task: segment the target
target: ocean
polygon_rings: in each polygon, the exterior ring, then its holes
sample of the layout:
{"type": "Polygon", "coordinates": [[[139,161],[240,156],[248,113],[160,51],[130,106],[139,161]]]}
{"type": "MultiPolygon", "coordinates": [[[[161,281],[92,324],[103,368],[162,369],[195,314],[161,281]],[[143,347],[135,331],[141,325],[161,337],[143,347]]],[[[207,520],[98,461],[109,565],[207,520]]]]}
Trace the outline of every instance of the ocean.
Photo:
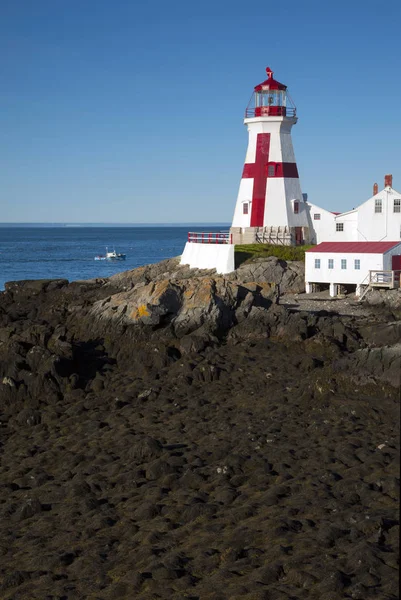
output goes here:
{"type": "Polygon", "coordinates": [[[160,226],[145,225],[141,226],[100,226],[74,225],[52,226],[0,224],[0,290],[4,290],[4,282],[17,280],[32,279],[64,278],[71,281],[101,277],[109,277],[113,274],[180,255],[186,243],[188,231],[205,231],[216,232],[229,230],[229,224],[160,226]],[[95,261],[94,256],[106,253],[106,248],[126,254],[126,260],[117,262],[95,261]]]}

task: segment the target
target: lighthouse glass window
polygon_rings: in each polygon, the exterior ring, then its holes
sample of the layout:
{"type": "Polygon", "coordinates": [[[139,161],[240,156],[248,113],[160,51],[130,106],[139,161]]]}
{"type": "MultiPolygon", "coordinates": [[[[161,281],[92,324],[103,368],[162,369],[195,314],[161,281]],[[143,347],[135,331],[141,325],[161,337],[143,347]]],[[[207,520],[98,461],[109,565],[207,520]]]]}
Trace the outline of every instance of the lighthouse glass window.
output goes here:
{"type": "Polygon", "coordinates": [[[283,91],[275,90],[267,90],[255,94],[255,101],[256,107],[281,106],[286,106],[286,96],[283,91]]]}

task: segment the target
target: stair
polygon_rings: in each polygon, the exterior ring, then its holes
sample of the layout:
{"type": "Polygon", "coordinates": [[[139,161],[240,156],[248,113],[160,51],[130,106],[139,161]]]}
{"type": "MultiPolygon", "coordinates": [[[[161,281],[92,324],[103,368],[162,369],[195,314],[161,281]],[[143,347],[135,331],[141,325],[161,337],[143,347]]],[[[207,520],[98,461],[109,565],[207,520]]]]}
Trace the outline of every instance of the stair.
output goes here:
{"type": "Polygon", "coordinates": [[[360,297],[359,296],[358,302],[361,302],[363,298],[367,295],[368,291],[372,290],[374,288],[370,285],[367,285],[360,297]]]}

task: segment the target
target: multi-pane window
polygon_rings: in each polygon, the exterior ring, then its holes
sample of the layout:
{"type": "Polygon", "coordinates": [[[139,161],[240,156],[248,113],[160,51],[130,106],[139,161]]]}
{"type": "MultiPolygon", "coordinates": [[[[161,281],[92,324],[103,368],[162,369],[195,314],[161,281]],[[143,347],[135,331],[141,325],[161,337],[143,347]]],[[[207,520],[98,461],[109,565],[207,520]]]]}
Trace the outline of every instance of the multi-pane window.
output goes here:
{"type": "Polygon", "coordinates": [[[334,259],[328,259],[328,269],[333,269],[334,267],[334,259]]]}
{"type": "Polygon", "coordinates": [[[336,231],[339,232],[344,231],[344,223],[336,223],[336,231]]]}
{"type": "Polygon", "coordinates": [[[393,210],[394,213],[400,213],[401,211],[401,199],[394,199],[393,210]]]}
{"type": "Polygon", "coordinates": [[[354,266],[355,270],[360,270],[360,259],[354,259],[354,266]]]}
{"type": "Polygon", "coordinates": [[[380,199],[375,199],[375,213],[382,213],[382,200],[380,199]]]}
{"type": "Polygon", "coordinates": [[[341,259],[341,269],[343,269],[343,270],[347,268],[347,260],[345,259],[341,259]]]}
{"type": "Polygon", "coordinates": [[[321,218],[321,217],[320,213],[315,213],[314,216],[314,220],[320,220],[321,218]]]}
{"type": "Polygon", "coordinates": [[[275,165],[268,165],[268,177],[274,177],[275,175],[275,165]]]}
{"type": "Polygon", "coordinates": [[[315,259],[315,269],[320,269],[320,261],[321,263],[320,259],[315,259]]]}
{"type": "Polygon", "coordinates": [[[243,203],[243,214],[246,215],[248,214],[248,205],[249,207],[248,203],[243,203]]]}
{"type": "Polygon", "coordinates": [[[300,202],[296,201],[294,203],[294,214],[298,214],[299,212],[299,203],[300,202]]]}

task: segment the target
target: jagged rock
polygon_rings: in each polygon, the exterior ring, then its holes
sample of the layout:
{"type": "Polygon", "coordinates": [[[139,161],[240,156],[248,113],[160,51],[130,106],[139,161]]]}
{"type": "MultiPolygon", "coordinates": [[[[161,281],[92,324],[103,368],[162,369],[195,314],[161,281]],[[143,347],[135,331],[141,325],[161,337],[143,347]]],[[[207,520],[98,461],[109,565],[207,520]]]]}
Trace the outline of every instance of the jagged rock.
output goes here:
{"type": "Polygon", "coordinates": [[[253,281],[260,283],[273,283],[279,287],[280,294],[289,293],[299,293],[305,291],[304,274],[304,263],[296,261],[286,261],[272,256],[267,258],[259,258],[250,263],[241,265],[236,271],[227,275],[227,279],[240,282],[253,281]]]}
{"type": "Polygon", "coordinates": [[[401,342],[389,347],[385,347],[362,349],[354,352],[352,356],[339,360],[339,367],[358,373],[358,378],[363,380],[363,377],[373,377],[389,383],[397,389],[401,389],[401,342]]]}
{"type": "Polygon", "coordinates": [[[372,290],[368,292],[362,301],[366,304],[374,306],[386,306],[393,309],[401,310],[401,293],[400,289],[395,289],[393,290],[372,290]]]}
{"type": "Polygon", "coordinates": [[[162,280],[144,285],[137,285],[129,291],[117,293],[105,300],[95,303],[91,312],[97,319],[116,322],[120,325],[132,325],[139,324],[157,326],[169,323],[176,336],[180,338],[202,328],[204,332],[219,333],[226,331],[238,320],[244,319],[253,306],[268,309],[271,304],[277,301],[278,293],[276,286],[270,283],[237,283],[221,277],[195,277],[187,280],[162,280]]]}
{"type": "Polygon", "coordinates": [[[17,514],[19,519],[23,520],[24,519],[29,518],[42,511],[43,508],[42,505],[38,499],[27,499],[22,505],[19,510],[17,514]]]}
{"type": "Polygon", "coordinates": [[[392,321],[385,323],[380,323],[361,325],[359,328],[359,332],[366,344],[377,346],[381,346],[395,344],[401,340],[401,321],[392,321]]]}
{"type": "Polygon", "coordinates": [[[10,281],[5,284],[5,290],[15,296],[25,295],[23,296],[37,295],[43,292],[50,291],[64,287],[70,283],[65,279],[44,279],[40,280],[32,280],[10,281]]]}
{"type": "Polygon", "coordinates": [[[208,277],[215,275],[215,270],[201,269],[192,269],[187,265],[180,265],[180,257],[168,259],[155,264],[146,265],[123,273],[119,273],[109,278],[108,285],[119,289],[119,291],[126,291],[134,287],[139,284],[146,285],[150,283],[165,279],[174,280],[178,279],[182,280],[205,276],[208,277]]]}

